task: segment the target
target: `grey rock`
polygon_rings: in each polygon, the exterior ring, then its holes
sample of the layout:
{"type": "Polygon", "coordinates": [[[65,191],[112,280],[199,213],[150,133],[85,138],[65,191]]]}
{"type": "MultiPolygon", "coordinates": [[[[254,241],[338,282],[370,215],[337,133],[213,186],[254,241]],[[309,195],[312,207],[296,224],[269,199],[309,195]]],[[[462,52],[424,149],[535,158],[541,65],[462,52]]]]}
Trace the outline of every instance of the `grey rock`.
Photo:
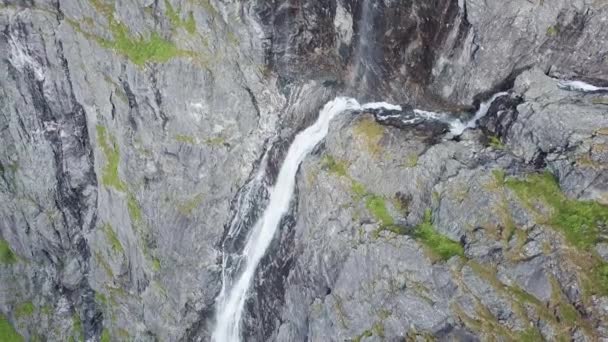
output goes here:
{"type": "MultiPolygon", "coordinates": [[[[24,339],[98,341],[104,332],[116,340],[210,340],[216,300],[221,289],[223,252],[241,249],[249,227],[264,206],[267,194],[260,188],[251,204],[239,200],[259,168],[267,167],[263,185],[272,185],[292,136],[314,121],[320,107],[336,95],[356,96],[360,102],[382,100],[401,104],[412,119],[412,108],[448,112],[464,121],[480,102],[499,90],[511,91],[493,104],[478,126],[457,137],[446,133],[446,124],[419,121],[409,126],[383,120],[379,113],[352,112],[335,119],[323,144],[301,166],[291,210],[257,272],[242,323],[247,340],[318,341],[423,339],[431,335],[440,340],[485,340],[506,338],[483,327],[505,326],[511,340],[533,327],[548,341],[562,333],[555,312],[543,316],[538,310],[552,306],[556,283],[566,302],[576,308],[595,336],[575,324],[569,328],[573,340],[607,339],[605,295],[584,296],[583,269],[564,238],[502,182],[499,175],[522,177],[541,170],[551,170],[568,198],[608,204],[608,119],[604,92],[582,93],[557,87],[558,79],[580,79],[601,86],[607,86],[608,7],[588,0],[541,2],[463,0],[459,1],[355,1],[351,0],[284,2],[252,1],[124,1],[7,1],[0,8],[0,182],[0,235],[16,258],[0,267],[0,312],[24,339]],[[439,261],[413,233],[429,210],[435,231],[461,245],[464,256],[439,261]],[[382,199],[393,225],[383,224],[367,202],[371,195],[382,199]],[[233,220],[243,220],[241,233],[232,240],[225,236],[233,220]],[[532,303],[512,295],[516,288],[537,299],[532,303]],[[31,303],[35,311],[29,316],[17,312],[31,303]],[[145,45],[155,38],[161,52],[145,45]],[[344,169],[331,169],[329,156],[344,169]],[[499,138],[503,146],[492,146],[492,137],[499,138]]],[[[594,248],[607,261],[605,243],[594,248]]],[[[547,208],[538,208],[541,216],[551,213],[547,208]]]]}

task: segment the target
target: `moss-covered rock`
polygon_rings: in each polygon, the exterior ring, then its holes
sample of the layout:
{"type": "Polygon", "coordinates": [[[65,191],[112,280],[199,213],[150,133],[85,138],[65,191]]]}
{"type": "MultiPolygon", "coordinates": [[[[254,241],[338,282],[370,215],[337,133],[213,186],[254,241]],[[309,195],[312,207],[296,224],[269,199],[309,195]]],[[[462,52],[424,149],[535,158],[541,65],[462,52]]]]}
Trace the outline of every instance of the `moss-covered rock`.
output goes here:
{"type": "Polygon", "coordinates": [[[16,255],[12,250],[9,245],[7,241],[0,239],[0,264],[4,265],[8,265],[16,263],[18,259],[16,255]]]}
{"type": "Polygon", "coordinates": [[[23,337],[15,330],[8,320],[4,315],[0,314],[0,341],[5,342],[20,342],[24,341],[23,337]]]}

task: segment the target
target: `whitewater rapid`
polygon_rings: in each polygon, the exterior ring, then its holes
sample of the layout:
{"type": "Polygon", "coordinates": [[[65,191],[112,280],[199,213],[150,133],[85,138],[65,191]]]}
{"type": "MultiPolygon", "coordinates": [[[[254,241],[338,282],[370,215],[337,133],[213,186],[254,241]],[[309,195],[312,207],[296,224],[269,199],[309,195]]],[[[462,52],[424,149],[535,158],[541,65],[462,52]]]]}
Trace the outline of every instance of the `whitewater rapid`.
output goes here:
{"type": "MultiPolygon", "coordinates": [[[[245,264],[241,273],[231,287],[224,286],[218,300],[218,309],[216,319],[216,325],[213,335],[213,340],[217,342],[234,342],[240,340],[240,324],[247,294],[253,280],[257,266],[264,255],[272,240],[283,216],[287,213],[294,191],[296,175],[300,164],[304,159],[328,133],[330,121],[337,115],[348,110],[355,110],[385,108],[393,110],[401,110],[401,106],[396,106],[385,103],[370,103],[362,106],[353,98],[339,97],[326,104],[320,112],[317,121],[311,126],[297,134],[289,149],[279,172],[275,185],[270,190],[269,202],[262,216],[255,224],[242,253],[242,259],[245,264]]],[[[224,279],[224,284],[228,284],[228,279],[224,279]]]]}

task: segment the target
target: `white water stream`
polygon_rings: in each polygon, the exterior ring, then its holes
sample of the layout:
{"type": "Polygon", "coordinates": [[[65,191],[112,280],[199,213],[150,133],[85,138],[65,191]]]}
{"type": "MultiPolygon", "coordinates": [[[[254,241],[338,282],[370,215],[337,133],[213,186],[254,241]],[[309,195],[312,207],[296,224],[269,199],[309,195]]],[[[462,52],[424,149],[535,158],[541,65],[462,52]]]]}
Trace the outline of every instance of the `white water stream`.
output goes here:
{"type": "Polygon", "coordinates": [[[461,135],[465,129],[470,128],[474,128],[477,126],[478,120],[482,118],[486,115],[490,108],[492,104],[496,99],[500,97],[508,94],[508,92],[500,92],[495,94],[489,99],[481,103],[480,104],[479,108],[472,119],[465,123],[464,123],[459,120],[455,120],[450,123],[450,132],[455,135],[461,135]]]}
{"type": "MultiPolygon", "coordinates": [[[[304,159],[327,134],[330,121],[337,115],[348,110],[372,109],[384,107],[399,111],[402,107],[381,103],[372,103],[361,106],[357,101],[351,98],[338,97],[324,106],[314,124],[298,134],[290,146],[277,178],[275,185],[270,191],[269,202],[261,218],[256,222],[244,248],[242,255],[245,266],[231,287],[224,286],[218,300],[218,308],[216,326],[213,335],[213,340],[217,342],[231,342],[240,341],[240,324],[247,294],[253,280],[257,266],[264,255],[272,240],[283,216],[287,213],[294,190],[296,176],[299,166],[304,159]]],[[[228,280],[224,279],[225,285],[228,280]]]]}

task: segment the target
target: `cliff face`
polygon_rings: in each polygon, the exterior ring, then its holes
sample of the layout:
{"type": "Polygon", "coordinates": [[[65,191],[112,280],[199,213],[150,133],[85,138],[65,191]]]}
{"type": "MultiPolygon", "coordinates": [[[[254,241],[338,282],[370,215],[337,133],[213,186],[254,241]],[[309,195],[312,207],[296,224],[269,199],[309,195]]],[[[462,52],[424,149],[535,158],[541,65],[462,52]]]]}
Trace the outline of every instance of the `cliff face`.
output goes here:
{"type": "Polygon", "coordinates": [[[604,91],[581,92],[557,79],[580,79],[601,88],[608,86],[608,5],[602,1],[418,1],[360,0],[294,1],[176,0],[154,1],[5,1],[0,7],[0,273],[1,333],[30,340],[209,340],[222,279],[223,259],[241,250],[253,222],[267,202],[266,187],[247,190],[259,169],[266,168],[261,185],[272,185],[293,135],[311,122],[323,104],[338,94],[391,102],[468,118],[479,103],[498,91],[510,92],[494,101],[478,127],[455,139],[442,125],[424,124],[399,128],[379,123],[371,113],[348,113],[333,121],[324,143],[301,166],[290,211],[256,273],[243,323],[246,340],[307,341],[377,340],[403,338],[539,340],[608,338],[608,96],[604,91]],[[241,228],[235,237],[226,234],[234,223],[241,228]]]}

